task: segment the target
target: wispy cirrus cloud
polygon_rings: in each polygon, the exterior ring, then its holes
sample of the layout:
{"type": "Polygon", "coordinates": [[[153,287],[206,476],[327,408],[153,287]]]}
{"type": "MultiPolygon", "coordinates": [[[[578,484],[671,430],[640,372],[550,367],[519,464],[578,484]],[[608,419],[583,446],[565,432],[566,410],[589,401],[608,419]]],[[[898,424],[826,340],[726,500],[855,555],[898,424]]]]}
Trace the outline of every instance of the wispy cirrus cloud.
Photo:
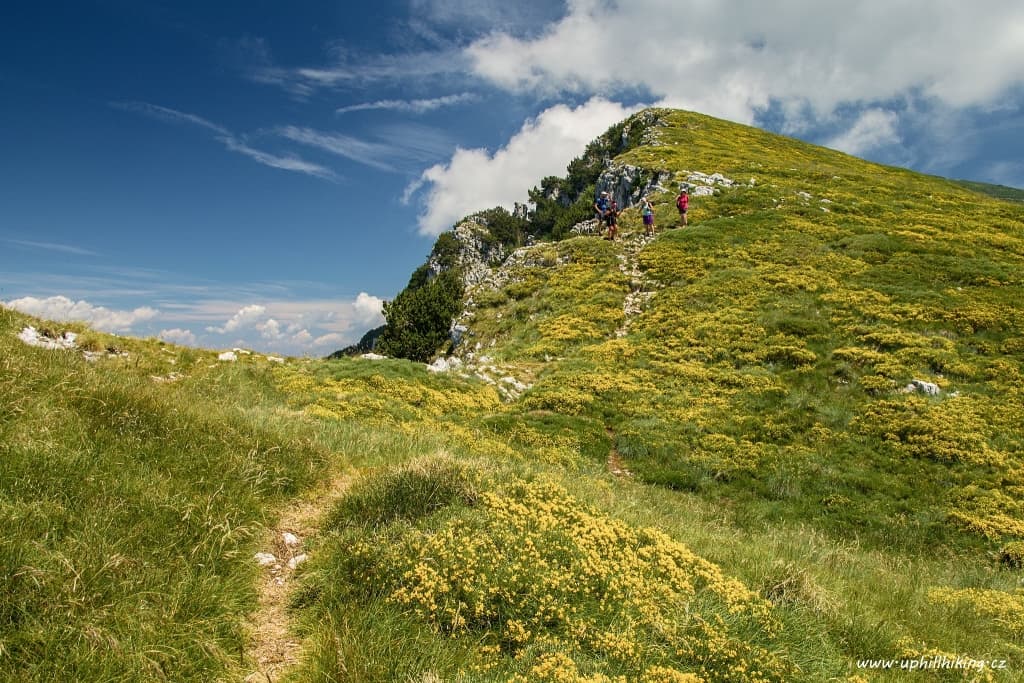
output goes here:
{"type": "Polygon", "coordinates": [[[286,126],[278,129],[278,133],[287,139],[317,148],[384,171],[394,171],[395,167],[383,159],[394,156],[396,148],[389,144],[371,142],[340,133],[327,133],[304,127],[286,126]]]}
{"type": "Polygon", "coordinates": [[[20,247],[31,249],[50,251],[82,256],[99,256],[97,252],[91,250],[68,244],[4,238],[0,241],[20,247]]]}
{"type": "Polygon", "coordinates": [[[242,137],[235,134],[226,128],[204,118],[196,115],[144,102],[115,102],[113,106],[129,111],[143,114],[166,122],[194,125],[214,133],[215,138],[230,151],[241,154],[263,165],[278,169],[301,173],[336,182],[338,178],[333,171],[321,165],[307,161],[295,155],[276,155],[252,147],[242,137]]]}
{"type": "Polygon", "coordinates": [[[248,76],[253,81],[279,87],[300,98],[306,98],[320,90],[361,87],[381,82],[422,81],[427,78],[443,76],[463,79],[470,68],[470,58],[457,49],[445,48],[437,51],[382,54],[366,58],[353,57],[345,50],[336,50],[326,65],[318,67],[301,67],[291,68],[278,66],[272,63],[266,50],[261,53],[258,66],[249,69],[248,76]]]}
{"type": "Polygon", "coordinates": [[[354,137],[343,133],[321,131],[306,127],[290,126],[280,127],[276,132],[287,139],[322,150],[383,171],[398,172],[421,168],[423,163],[434,162],[450,153],[455,145],[447,134],[427,126],[405,124],[380,127],[377,132],[381,141],[372,141],[354,137]]]}
{"type": "Polygon", "coordinates": [[[336,109],[336,113],[341,114],[359,111],[374,110],[389,110],[414,113],[423,113],[446,107],[453,106],[474,101],[477,97],[471,93],[462,93],[426,99],[397,100],[391,99],[368,102],[345,106],[336,109]]]}
{"type": "Polygon", "coordinates": [[[134,101],[114,102],[110,105],[127,111],[145,114],[153,118],[159,119],[169,123],[183,123],[195,125],[212,131],[221,135],[231,136],[231,133],[227,129],[206,119],[196,115],[149,103],[134,101]]]}

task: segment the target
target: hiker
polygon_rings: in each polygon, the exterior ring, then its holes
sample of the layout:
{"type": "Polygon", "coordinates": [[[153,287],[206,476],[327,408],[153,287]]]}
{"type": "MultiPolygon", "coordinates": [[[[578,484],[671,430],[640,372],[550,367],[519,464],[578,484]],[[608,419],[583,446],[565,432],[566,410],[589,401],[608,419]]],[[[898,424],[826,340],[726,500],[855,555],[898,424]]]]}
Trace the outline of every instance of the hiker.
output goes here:
{"type": "Polygon", "coordinates": [[[643,218],[643,222],[645,229],[645,235],[650,236],[654,234],[654,212],[652,204],[648,198],[644,197],[641,202],[641,211],[643,218]]]}
{"type": "Polygon", "coordinates": [[[606,191],[602,191],[599,196],[594,205],[595,215],[598,225],[598,230],[600,230],[600,224],[605,221],[606,214],[609,208],[609,193],[606,191]]]}
{"type": "Polygon", "coordinates": [[[685,228],[688,224],[687,216],[689,197],[686,188],[682,187],[676,201],[676,205],[679,212],[681,225],[685,228]]]}
{"type": "Polygon", "coordinates": [[[605,223],[607,227],[608,233],[607,239],[615,241],[618,229],[617,218],[620,212],[616,201],[612,200],[611,204],[605,212],[605,223]]]}

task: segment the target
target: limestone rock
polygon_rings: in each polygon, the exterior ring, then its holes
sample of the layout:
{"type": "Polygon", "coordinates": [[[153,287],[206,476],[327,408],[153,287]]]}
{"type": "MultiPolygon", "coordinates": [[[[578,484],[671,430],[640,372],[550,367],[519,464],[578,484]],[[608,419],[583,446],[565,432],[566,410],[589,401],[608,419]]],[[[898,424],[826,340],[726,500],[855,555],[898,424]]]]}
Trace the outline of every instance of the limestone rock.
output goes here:
{"type": "Polygon", "coordinates": [[[57,337],[52,337],[40,332],[34,326],[27,326],[19,333],[18,338],[24,343],[28,345],[52,350],[59,349],[67,350],[76,348],[76,341],[77,335],[72,332],[65,332],[61,335],[57,337]]]}
{"type": "Polygon", "coordinates": [[[232,362],[237,361],[237,354],[233,351],[226,351],[218,355],[218,361],[232,362]]]}
{"type": "Polygon", "coordinates": [[[917,379],[913,379],[906,387],[906,391],[909,392],[919,391],[931,396],[937,396],[940,392],[940,387],[933,383],[917,379]]]}
{"type": "Polygon", "coordinates": [[[672,178],[671,173],[663,170],[655,170],[625,164],[610,166],[601,174],[596,182],[596,192],[607,191],[612,199],[617,203],[620,209],[624,209],[636,205],[642,197],[656,191],[667,191],[663,184],[672,178]],[[642,182],[646,176],[648,182],[642,182]]]}
{"type": "MultiPolygon", "coordinates": [[[[471,216],[451,230],[459,243],[459,251],[455,259],[463,274],[463,283],[466,289],[487,279],[490,274],[492,265],[502,262],[506,256],[504,247],[500,244],[490,241],[485,219],[480,216],[471,216]]],[[[433,279],[445,269],[436,257],[432,256],[427,261],[429,276],[433,279]]]]}
{"type": "Polygon", "coordinates": [[[259,565],[263,567],[267,567],[275,565],[277,562],[277,558],[273,554],[264,552],[259,552],[254,555],[254,558],[259,565]]]}

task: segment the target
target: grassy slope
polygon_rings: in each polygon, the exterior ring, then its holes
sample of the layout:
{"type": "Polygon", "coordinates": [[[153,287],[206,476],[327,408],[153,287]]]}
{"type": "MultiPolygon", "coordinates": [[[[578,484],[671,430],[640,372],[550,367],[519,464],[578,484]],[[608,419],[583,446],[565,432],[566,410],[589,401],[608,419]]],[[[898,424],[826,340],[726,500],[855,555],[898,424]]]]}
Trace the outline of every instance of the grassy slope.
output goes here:
{"type": "MultiPolygon", "coordinates": [[[[661,285],[625,339],[615,338],[629,284],[616,267],[620,246],[587,237],[535,248],[539,256],[512,285],[483,299],[471,328],[493,356],[536,381],[521,401],[504,405],[491,386],[398,361],[214,364],[212,354],[132,342],[133,361],[90,366],[68,354],[28,349],[12,338],[25,318],[0,311],[2,420],[0,503],[19,533],[3,539],[2,674],[25,679],[239,678],[240,618],[253,602],[252,536],[288,498],[338,467],[360,467],[367,475],[330,514],[294,600],[307,652],[293,680],[609,680],[782,680],[900,677],[856,670],[856,658],[946,653],[1011,660],[995,680],[1015,680],[1022,665],[1024,599],[1013,593],[1020,574],[994,560],[1002,544],[1021,537],[1021,262],[1024,258],[1024,214],[1019,207],[965,191],[961,187],[697,115],[672,113],[660,146],[634,150],[623,160],[654,168],[716,172],[755,184],[692,201],[691,229],[663,234],[638,255],[649,279],[661,285]],[[613,443],[637,475],[632,482],[607,475],[604,461],[613,443]],[[946,391],[934,400],[895,391],[913,377],[935,381],[946,391]],[[148,377],[177,368],[186,379],[157,387],[148,377]]],[[[658,225],[672,222],[672,196],[657,197],[658,225]]],[[[640,220],[627,211],[623,227],[634,231],[640,220]]]]}
{"type": "Polygon", "coordinates": [[[1001,199],[1020,202],[1024,202],[1024,190],[1017,188],[1007,186],[963,180],[956,180],[957,183],[967,188],[977,192],[1001,199]]]}
{"type": "MultiPolygon", "coordinates": [[[[573,462],[573,452],[584,472],[547,471],[579,500],[635,525],[659,526],[773,602],[782,629],[738,636],[726,619],[712,639],[730,653],[695,654],[628,606],[612,618],[645,655],[631,659],[585,635],[609,627],[577,597],[563,600],[581,607],[574,617],[539,618],[526,589],[481,602],[480,591],[507,585],[507,576],[472,552],[481,536],[499,547],[550,547],[559,543],[530,528],[511,539],[487,525],[503,506],[537,502],[527,492],[506,492],[492,504],[456,502],[430,517],[366,528],[358,520],[338,521],[337,537],[370,548],[356,565],[341,563],[342,550],[322,569],[329,585],[372,585],[372,589],[318,595],[311,612],[333,624],[328,633],[353,629],[386,651],[411,623],[454,635],[444,657],[321,657],[305,674],[358,670],[357,680],[415,675],[429,667],[446,677],[477,665],[471,679],[500,680],[516,670],[535,680],[602,672],[636,678],[659,674],[644,667],[659,664],[717,679],[733,677],[749,662],[732,638],[782,655],[783,665],[759,672],[767,678],[818,680],[857,673],[855,659],[945,652],[1020,661],[1024,603],[1014,590],[1018,574],[994,561],[1001,546],[1022,536],[1021,480],[1021,275],[1024,264],[1024,214],[1019,207],[969,192],[952,182],[867,163],[842,154],[696,115],[673,113],[658,145],[631,151],[620,160],[686,177],[686,171],[719,172],[745,184],[693,202],[690,229],[664,234],[638,255],[647,277],[661,286],[625,339],[614,338],[629,285],[616,266],[621,247],[587,237],[538,247],[512,283],[499,292],[479,293],[471,330],[489,354],[537,380],[520,402],[471,421],[483,434],[459,452],[494,459],[487,437],[497,437],[555,463],[573,462]],[[600,478],[608,435],[640,480],[665,486],[605,485],[600,478]],[[934,399],[898,391],[912,378],[936,382],[944,392],[934,399]],[[387,629],[367,629],[353,614],[386,614],[387,629]],[[449,560],[430,534],[449,538],[466,553],[449,560]],[[531,640],[519,642],[521,621],[532,628],[531,640]],[[461,625],[460,608],[482,615],[461,625]],[[377,549],[398,544],[401,558],[377,549]],[[404,576],[385,569],[405,565],[404,576]]],[[[594,558],[594,569],[568,581],[602,585],[615,572],[594,558]]],[[[512,555],[506,561],[542,582],[553,559],[541,555],[532,569],[512,555]]],[[[671,196],[655,197],[659,225],[675,221],[671,196]]],[[[591,548],[582,540],[572,551],[612,558],[616,544],[591,548]]],[[[700,601],[703,619],[722,617],[712,596],[700,601]]],[[[532,478],[538,467],[490,479],[532,478]]],[[[626,212],[625,231],[638,230],[638,218],[626,212]]],[[[370,486],[402,491],[385,478],[370,486]]]]}

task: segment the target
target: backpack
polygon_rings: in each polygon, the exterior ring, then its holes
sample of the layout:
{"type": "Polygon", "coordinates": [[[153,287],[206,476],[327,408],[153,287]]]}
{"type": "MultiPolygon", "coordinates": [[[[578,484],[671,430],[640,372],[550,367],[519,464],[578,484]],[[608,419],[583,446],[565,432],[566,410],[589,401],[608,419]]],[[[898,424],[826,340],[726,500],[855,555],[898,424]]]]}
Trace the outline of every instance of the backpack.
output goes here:
{"type": "Polygon", "coordinates": [[[684,193],[680,193],[680,194],[677,198],[676,204],[678,209],[686,209],[688,205],[688,195],[684,193]]]}

